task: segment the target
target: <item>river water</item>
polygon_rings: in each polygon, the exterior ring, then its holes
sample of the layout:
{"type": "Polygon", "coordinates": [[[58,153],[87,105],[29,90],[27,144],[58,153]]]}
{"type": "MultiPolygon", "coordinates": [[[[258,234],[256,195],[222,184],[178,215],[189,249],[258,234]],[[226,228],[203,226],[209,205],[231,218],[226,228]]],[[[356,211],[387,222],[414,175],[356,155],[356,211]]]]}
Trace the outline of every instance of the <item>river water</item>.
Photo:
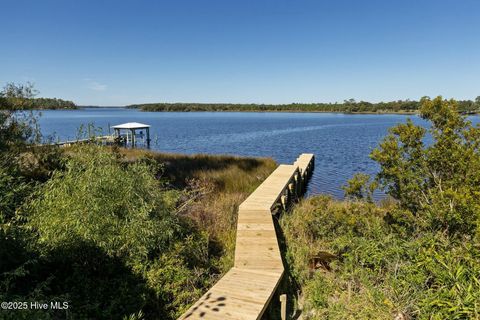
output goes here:
{"type": "MultiPolygon", "coordinates": [[[[151,125],[152,149],[167,152],[191,154],[200,153],[271,157],[279,163],[291,164],[300,153],[314,153],[316,157],[314,174],[309,185],[308,194],[327,193],[339,198],[343,198],[343,192],[340,187],[357,172],[375,174],[378,170],[376,163],[369,159],[369,154],[388,132],[389,128],[410,118],[417,124],[425,125],[424,121],[416,116],[396,115],[374,115],[323,113],[195,112],[142,112],[134,109],[118,108],[86,108],[77,110],[52,110],[42,111],[39,121],[41,130],[44,136],[52,136],[60,140],[75,139],[79,126],[92,124],[103,129],[103,133],[108,133],[109,126],[129,122],[139,122],[151,125]]],[[[479,117],[473,117],[474,122],[479,122],[479,117]]],[[[382,197],[379,192],[376,197],[382,197]]]]}

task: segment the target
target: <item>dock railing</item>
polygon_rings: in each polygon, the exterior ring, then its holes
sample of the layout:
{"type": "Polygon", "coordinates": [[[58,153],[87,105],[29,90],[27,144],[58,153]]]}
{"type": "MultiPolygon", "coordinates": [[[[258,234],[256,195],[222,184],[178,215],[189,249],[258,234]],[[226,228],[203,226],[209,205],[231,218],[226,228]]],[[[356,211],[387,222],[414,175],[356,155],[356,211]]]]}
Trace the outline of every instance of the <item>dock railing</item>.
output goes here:
{"type": "Polygon", "coordinates": [[[202,319],[241,320],[260,319],[264,313],[282,278],[284,270],[272,215],[276,214],[280,210],[285,210],[305,192],[308,180],[313,170],[314,154],[301,154],[292,165],[280,165],[239,207],[238,216],[234,266],[206,293],[178,319],[202,319]]]}

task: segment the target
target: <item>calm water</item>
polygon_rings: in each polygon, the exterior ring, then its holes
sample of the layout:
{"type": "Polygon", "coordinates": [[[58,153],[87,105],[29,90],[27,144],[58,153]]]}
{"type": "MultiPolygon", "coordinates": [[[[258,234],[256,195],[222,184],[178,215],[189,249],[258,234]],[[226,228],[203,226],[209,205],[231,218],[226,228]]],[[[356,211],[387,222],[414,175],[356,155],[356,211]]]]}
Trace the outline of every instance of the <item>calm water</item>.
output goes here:
{"type": "MultiPolygon", "coordinates": [[[[374,174],[379,168],[368,156],[371,151],[387,133],[389,127],[404,121],[409,117],[416,123],[425,124],[422,120],[416,117],[400,115],[353,115],[322,113],[234,113],[195,112],[187,113],[141,112],[136,110],[117,108],[88,108],[74,111],[43,111],[40,120],[41,130],[45,136],[54,135],[61,140],[75,139],[78,126],[92,123],[96,126],[104,128],[104,133],[108,133],[108,126],[129,122],[138,122],[151,124],[152,149],[169,152],[192,154],[197,153],[224,154],[271,157],[280,163],[291,164],[300,153],[312,153],[316,155],[315,171],[309,187],[309,194],[328,193],[340,198],[344,195],[340,188],[355,172],[374,174]]],[[[473,120],[478,123],[478,116],[473,120]]]]}

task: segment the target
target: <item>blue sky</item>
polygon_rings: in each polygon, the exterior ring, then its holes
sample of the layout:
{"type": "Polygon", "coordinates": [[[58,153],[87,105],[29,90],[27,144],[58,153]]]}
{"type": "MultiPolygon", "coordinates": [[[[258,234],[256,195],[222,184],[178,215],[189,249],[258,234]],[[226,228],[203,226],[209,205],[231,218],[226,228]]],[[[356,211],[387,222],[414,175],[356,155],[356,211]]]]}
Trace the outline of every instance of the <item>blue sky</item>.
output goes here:
{"type": "Polygon", "coordinates": [[[9,81],[19,82],[32,81],[43,96],[70,99],[81,105],[119,105],[148,102],[253,102],[258,103],[333,102],[351,98],[359,100],[382,101],[440,95],[461,99],[473,99],[480,94],[480,0],[333,0],[329,1],[283,0],[183,0],[159,1],[133,0],[129,1],[85,0],[16,0],[1,2],[0,37],[0,86],[9,81]]]}

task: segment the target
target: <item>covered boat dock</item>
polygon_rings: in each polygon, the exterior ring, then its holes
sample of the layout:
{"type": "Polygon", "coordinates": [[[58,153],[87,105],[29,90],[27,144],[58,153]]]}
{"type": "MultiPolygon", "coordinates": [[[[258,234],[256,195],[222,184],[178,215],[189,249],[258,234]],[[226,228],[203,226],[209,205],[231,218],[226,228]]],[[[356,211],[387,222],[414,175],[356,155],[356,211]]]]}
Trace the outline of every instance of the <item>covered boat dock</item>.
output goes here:
{"type": "Polygon", "coordinates": [[[121,124],[110,127],[115,130],[114,131],[115,140],[122,141],[126,144],[131,144],[132,147],[135,147],[138,142],[142,142],[148,147],[150,147],[150,125],[140,123],[136,122],[130,122],[121,124]]]}

